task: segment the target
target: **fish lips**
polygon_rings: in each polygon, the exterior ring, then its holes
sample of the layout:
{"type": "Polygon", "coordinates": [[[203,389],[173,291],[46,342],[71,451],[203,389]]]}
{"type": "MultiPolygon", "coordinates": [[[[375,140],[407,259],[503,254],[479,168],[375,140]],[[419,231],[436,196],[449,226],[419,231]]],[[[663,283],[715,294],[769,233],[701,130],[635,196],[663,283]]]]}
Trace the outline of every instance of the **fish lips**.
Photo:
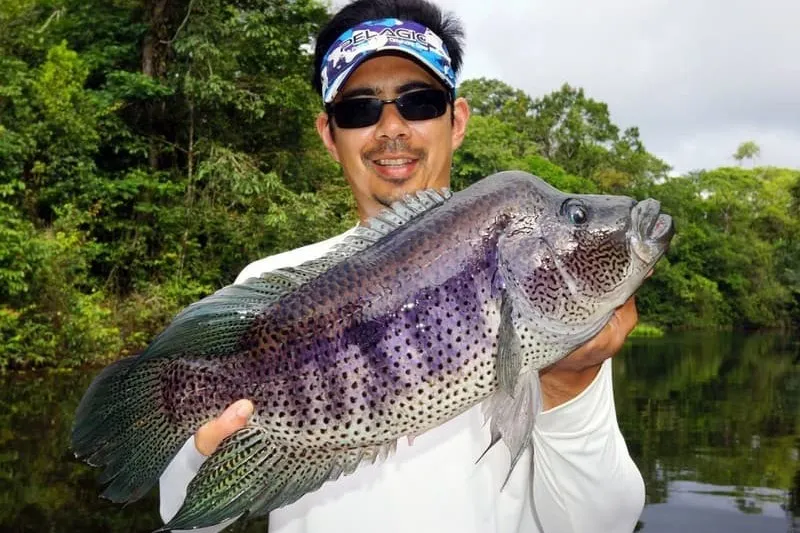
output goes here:
{"type": "Polygon", "coordinates": [[[632,239],[634,252],[644,263],[653,264],[665,253],[675,232],[674,223],[672,217],[660,212],[660,203],[653,199],[647,199],[637,203],[633,208],[631,213],[632,225],[632,239]]]}

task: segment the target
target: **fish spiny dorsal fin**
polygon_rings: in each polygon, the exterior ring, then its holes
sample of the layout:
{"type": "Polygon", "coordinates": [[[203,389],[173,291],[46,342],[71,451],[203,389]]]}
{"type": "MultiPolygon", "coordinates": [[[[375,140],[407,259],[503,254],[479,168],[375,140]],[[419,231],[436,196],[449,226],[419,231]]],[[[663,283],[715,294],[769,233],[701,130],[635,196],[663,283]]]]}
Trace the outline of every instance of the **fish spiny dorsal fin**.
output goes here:
{"type": "MultiPolygon", "coordinates": [[[[394,231],[443,203],[452,196],[451,190],[445,188],[438,191],[432,189],[420,190],[413,194],[408,194],[401,200],[394,203],[359,227],[329,254],[331,259],[348,257],[371,246],[394,231]]],[[[320,259],[325,260],[328,256],[320,259]]]]}
{"type": "Polygon", "coordinates": [[[262,274],[260,278],[269,284],[274,276],[279,276],[290,280],[295,284],[286,291],[287,292],[314,279],[338,263],[370,247],[391,233],[432,209],[442,204],[453,195],[447,188],[439,190],[427,189],[406,196],[367,221],[325,255],[294,267],[286,267],[262,274]]]}

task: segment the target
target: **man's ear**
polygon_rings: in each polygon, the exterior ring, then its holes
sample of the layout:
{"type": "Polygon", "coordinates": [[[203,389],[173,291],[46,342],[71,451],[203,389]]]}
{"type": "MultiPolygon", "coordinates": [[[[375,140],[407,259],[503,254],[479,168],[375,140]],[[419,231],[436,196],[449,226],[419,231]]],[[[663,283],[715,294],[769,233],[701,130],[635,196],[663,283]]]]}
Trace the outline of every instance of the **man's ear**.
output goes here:
{"type": "Polygon", "coordinates": [[[320,112],[318,115],[315,123],[317,131],[325,146],[331,156],[335,161],[340,162],[336,146],[331,129],[332,127],[329,115],[325,112],[320,112]]]}
{"type": "Polygon", "coordinates": [[[470,109],[467,100],[463,97],[458,97],[453,103],[453,117],[452,140],[452,146],[453,150],[459,148],[463,141],[466,131],[467,125],[470,115],[470,109]]]}

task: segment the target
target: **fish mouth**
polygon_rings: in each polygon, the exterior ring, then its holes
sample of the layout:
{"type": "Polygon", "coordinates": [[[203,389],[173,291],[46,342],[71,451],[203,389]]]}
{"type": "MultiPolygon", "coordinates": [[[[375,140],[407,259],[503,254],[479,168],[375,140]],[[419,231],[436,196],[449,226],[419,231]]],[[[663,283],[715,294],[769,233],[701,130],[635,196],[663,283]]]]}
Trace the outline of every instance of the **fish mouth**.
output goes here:
{"type": "Polygon", "coordinates": [[[675,232],[674,223],[672,217],[660,212],[660,203],[652,198],[636,203],[631,212],[633,236],[632,234],[633,250],[642,261],[648,264],[653,264],[665,253],[675,232]]]}

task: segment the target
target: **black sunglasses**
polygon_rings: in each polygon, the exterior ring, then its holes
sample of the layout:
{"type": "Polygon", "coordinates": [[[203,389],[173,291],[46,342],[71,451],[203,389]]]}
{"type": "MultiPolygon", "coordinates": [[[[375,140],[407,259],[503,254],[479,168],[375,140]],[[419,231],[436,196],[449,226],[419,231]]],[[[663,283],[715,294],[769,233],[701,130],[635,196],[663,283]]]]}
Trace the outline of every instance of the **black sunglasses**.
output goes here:
{"type": "Polygon", "coordinates": [[[376,97],[356,97],[325,105],[328,114],[334,117],[336,125],[341,128],[360,128],[374,125],[379,121],[384,104],[394,103],[403,119],[413,121],[430,120],[441,116],[446,112],[447,106],[451,99],[450,94],[445,91],[438,89],[429,88],[407,92],[393,99],[383,100],[376,97]]]}

